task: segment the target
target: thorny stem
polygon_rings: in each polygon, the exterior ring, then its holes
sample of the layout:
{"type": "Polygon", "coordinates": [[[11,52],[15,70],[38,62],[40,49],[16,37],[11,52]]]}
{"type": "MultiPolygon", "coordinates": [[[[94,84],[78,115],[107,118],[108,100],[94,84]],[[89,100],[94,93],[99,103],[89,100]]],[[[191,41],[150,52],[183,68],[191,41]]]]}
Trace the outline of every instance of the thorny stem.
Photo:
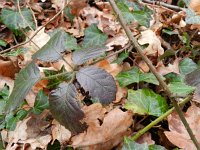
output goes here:
{"type": "Polygon", "coordinates": [[[148,66],[153,74],[155,75],[166,94],[173,104],[173,107],[174,105],[176,111],[185,127],[187,131],[190,136],[191,139],[195,145],[198,150],[200,150],[200,147],[190,127],[185,118],[183,113],[178,105],[176,101],[172,96],[172,94],[167,85],[162,78],[162,77],[157,71],[150,60],[143,54],[143,50],[142,49],[138,43],[136,39],[133,35],[130,29],[128,28],[123,16],[122,15],[116,4],[114,0],[109,0],[111,6],[118,17],[120,23],[125,32],[129,39],[132,43],[132,44],[135,48],[139,54],[148,66]]]}
{"type": "MultiPolygon", "coordinates": [[[[134,135],[130,138],[133,140],[136,140],[145,133],[149,130],[154,126],[159,123],[159,122],[163,120],[173,112],[175,108],[174,107],[170,109],[158,118],[153,121],[148,125],[144,128],[140,130],[134,135]]],[[[191,97],[189,96],[187,97],[179,103],[179,105],[183,105],[189,101],[191,97]]]]}

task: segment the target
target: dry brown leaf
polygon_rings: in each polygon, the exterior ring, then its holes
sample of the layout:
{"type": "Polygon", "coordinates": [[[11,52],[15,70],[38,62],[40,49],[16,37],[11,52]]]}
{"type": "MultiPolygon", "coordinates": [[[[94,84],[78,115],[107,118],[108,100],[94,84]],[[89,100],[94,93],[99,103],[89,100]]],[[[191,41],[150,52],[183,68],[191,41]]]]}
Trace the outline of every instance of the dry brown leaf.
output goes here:
{"type": "Polygon", "coordinates": [[[144,134],[136,140],[136,142],[142,144],[143,143],[147,143],[149,145],[155,144],[155,140],[154,142],[151,137],[151,133],[149,132],[147,132],[144,134]]]}
{"type": "Polygon", "coordinates": [[[87,131],[76,136],[72,138],[73,143],[71,144],[75,147],[80,147],[84,149],[94,150],[107,150],[112,148],[117,145],[123,140],[123,136],[127,134],[128,129],[132,123],[132,113],[130,112],[124,112],[120,109],[116,108],[110,111],[109,113],[105,114],[104,113],[105,110],[98,104],[98,107],[93,104],[86,109],[84,110],[86,118],[85,120],[89,126],[87,130],[87,131]],[[101,119],[102,123],[101,125],[99,120],[101,119]],[[103,119],[101,118],[105,115],[103,119]],[[86,110],[88,109],[89,111],[86,110]],[[93,113],[96,112],[98,113],[93,113]]]}
{"type": "Polygon", "coordinates": [[[71,136],[71,132],[63,126],[59,124],[56,120],[53,120],[51,129],[52,131],[52,136],[53,140],[52,138],[52,143],[56,140],[58,140],[61,144],[61,145],[69,141],[69,140],[71,136]]]}
{"type": "Polygon", "coordinates": [[[194,92],[192,101],[194,101],[198,103],[200,103],[200,86],[199,84],[195,90],[195,92],[194,92]]]}
{"type": "Polygon", "coordinates": [[[120,87],[118,82],[116,82],[117,88],[116,98],[114,102],[113,100],[113,103],[117,103],[121,101],[121,99],[126,97],[128,92],[128,88],[124,87],[120,87]]]}
{"type": "Polygon", "coordinates": [[[63,8],[65,5],[65,0],[51,0],[52,4],[52,7],[56,9],[56,11],[57,13],[59,9],[63,9],[63,8]]]}
{"type": "Polygon", "coordinates": [[[199,14],[200,12],[200,1],[198,0],[191,0],[189,5],[191,9],[192,9],[199,14]]]}
{"type": "Polygon", "coordinates": [[[156,35],[152,30],[147,30],[142,32],[141,31],[141,36],[138,40],[138,42],[140,45],[149,44],[147,48],[145,48],[143,52],[144,52],[145,55],[158,56],[162,55],[164,53],[164,49],[161,47],[161,43],[159,39],[156,35]]]}
{"type": "Polygon", "coordinates": [[[162,61],[158,62],[157,66],[156,67],[157,70],[159,74],[164,75],[168,74],[169,73],[173,73],[171,72],[178,74],[179,74],[179,65],[180,59],[174,59],[176,60],[172,63],[174,64],[168,64],[167,68],[166,65],[165,67],[162,61]]]}
{"type": "Polygon", "coordinates": [[[103,60],[101,61],[94,65],[96,65],[96,66],[101,68],[104,69],[109,73],[115,78],[118,73],[121,72],[123,67],[122,66],[115,63],[112,63],[112,64],[107,60],[103,60]]]}
{"type": "Polygon", "coordinates": [[[49,126],[49,123],[45,121],[44,120],[44,115],[42,114],[39,116],[32,116],[27,118],[22,121],[19,121],[14,131],[6,131],[6,137],[4,132],[4,136],[3,141],[4,141],[8,142],[7,149],[10,150],[13,146],[15,144],[20,144],[24,145],[26,144],[30,144],[31,148],[34,150],[38,147],[39,148],[45,149],[46,148],[48,143],[50,142],[52,138],[47,129],[47,126],[49,126]]]}
{"type": "Polygon", "coordinates": [[[112,50],[115,48],[112,46],[121,46],[122,48],[126,46],[125,45],[128,43],[129,39],[126,37],[128,36],[122,35],[117,35],[114,37],[109,39],[107,44],[105,45],[108,47],[108,51],[112,50]]]}
{"type": "Polygon", "coordinates": [[[138,65],[140,70],[145,73],[148,73],[150,69],[149,68],[147,64],[142,60],[143,61],[140,61],[138,65]]]}
{"type": "MultiPolygon", "coordinates": [[[[184,149],[185,150],[196,150],[196,148],[187,132],[178,115],[174,111],[168,118],[169,127],[170,131],[166,131],[164,132],[167,137],[171,143],[172,143],[180,148],[184,149]]],[[[200,108],[192,104],[188,109],[186,113],[185,112],[185,117],[189,124],[198,142],[200,143],[200,125],[199,127],[200,121],[200,108]]]]}
{"type": "Polygon", "coordinates": [[[17,73],[21,70],[20,69],[18,65],[18,60],[15,58],[10,59],[12,60],[3,61],[5,60],[0,60],[0,75],[7,77],[14,78],[16,73],[17,73]]]}

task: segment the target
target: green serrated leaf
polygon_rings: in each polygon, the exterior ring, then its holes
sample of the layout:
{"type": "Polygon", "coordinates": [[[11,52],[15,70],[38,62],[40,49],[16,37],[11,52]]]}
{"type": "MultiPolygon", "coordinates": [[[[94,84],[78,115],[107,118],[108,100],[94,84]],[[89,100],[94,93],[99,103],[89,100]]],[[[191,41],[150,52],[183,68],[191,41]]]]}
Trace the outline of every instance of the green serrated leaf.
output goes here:
{"type": "MultiPolygon", "coordinates": [[[[61,83],[64,81],[68,81],[71,80],[73,72],[72,74],[72,72],[68,72],[68,73],[63,74],[65,75],[58,76],[54,78],[48,79],[48,81],[47,88],[51,89],[55,88],[61,83]]],[[[46,77],[48,77],[61,73],[66,72],[65,68],[64,67],[63,65],[61,69],[57,71],[51,70],[44,70],[44,73],[46,77]]]]}
{"type": "Polygon", "coordinates": [[[128,98],[126,103],[125,104],[125,108],[131,110],[135,113],[137,113],[143,115],[147,114],[159,117],[161,115],[167,111],[168,110],[168,106],[166,101],[163,97],[158,94],[154,93],[152,90],[148,89],[140,89],[136,91],[132,90],[129,90],[128,93],[128,98]]]}
{"type": "Polygon", "coordinates": [[[33,62],[29,64],[19,72],[17,76],[15,81],[14,82],[14,87],[12,92],[10,96],[9,97],[6,107],[6,112],[10,112],[16,109],[20,106],[23,101],[23,100],[27,94],[31,89],[34,84],[40,79],[40,72],[36,65],[33,62]]]}
{"type": "Polygon", "coordinates": [[[76,50],[78,51],[73,52],[72,59],[74,64],[76,65],[80,65],[88,61],[89,60],[94,59],[101,56],[105,53],[106,49],[106,47],[104,46],[93,46],[91,47],[86,49],[80,50],[76,50]]]}
{"type": "Polygon", "coordinates": [[[19,120],[23,120],[28,114],[30,112],[24,109],[20,109],[16,114],[16,118],[19,120]]]}
{"type": "Polygon", "coordinates": [[[65,83],[61,83],[58,88],[54,90],[50,93],[49,98],[50,110],[54,118],[58,120],[60,123],[60,124],[64,126],[68,129],[74,134],[76,134],[82,132],[86,129],[86,125],[85,123],[81,123],[80,120],[83,119],[84,115],[83,111],[82,111],[76,98],[77,98],[77,93],[76,89],[74,85],[70,83],[71,84],[65,83]]]}
{"type": "Polygon", "coordinates": [[[60,29],[53,33],[51,34],[53,34],[49,41],[38,51],[31,57],[34,59],[38,59],[40,60],[49,62],[58,60],[58,59],[62,58],[62,54],[61,53],[67,50],[69,51],[73,49],[77,49],[78,47],[76,41],[77,40],[70,35],[64,31],[60,29]]]}
{"type": "Polygon", "coordinates": [[[118,74],[116,78],[117,78],[118,81],[120,86],[124,87],[133,83],[138,83],[142,81],[143,81],[154,84],[158,85],[159,83],[155,76],[151,73],[142,73],[138,68],[134,67],[134,68],[128,71],[125,71],[118,74]]]}
{"type": "Polygon", "coordinates": [[[185,75],[195,70],[196,68],[197,70],[197,66],[198,67],[196,63],[194,63],[192,59],[188,58],[186,58],[182,60],[179,64],[180,73],[183,75],[185,75]]]}
{"type": "Polygon", "coordinates": [[[115,100],[116,96],[117,87],[114,79],[109,73],[104,70],[93,66],[88,66],[90,67],[85,67],[80,69],[77,73],[76,76],[77,80],[84,89],[86,91],[88,91],[91,98],[103,104],[108,104],[115,100]]]}
{"type": "Polygon", "coordinates": [[[48,98],[42,90],[40,90],[37,95],[35,101],[33,109],[32,108],[33,113],[38,115],[39,114],[43,112],[43,110],[50,108],[49,107],[49,103],[48,98]]]}
{"type": "Polygon", "coordinates": [[[184,97],[191,93],[195,90],[195,87],[189,86],[182,82],[170,82],[172,83],[168,84],[168,86],[170,90],[173,94],[175,96],[184,97]]]}
{"type": "Polygon", "coordinates": [[[88,48],[98,46],[103,46],[105,43],[108,37],[106,34],[105,34],[100,30],[98,28],[96,24],[93,24],[90,26],[86,29],[85,28],[84,34],[85,34],[82,45],[84,49],[85,48],[88,48]]]}
{"type": "Polygon", "coordinates": [[[15,130],[18,119],[18,118],[15,117],[13,113],[8,113],[10,114],[7,114],[5,118],[5,121],[6,125],[5,123],[6,127],[5,125],[6,129],[13,131],[15,130]]]}
{"type": "Polygon", "coordinates": [[[5,8],[3,8],[1,12],[1,19],[4,24],[10,29],[14,31],[21,29],[24,29],[30,26],[33,28],[34,28],[33,17],[32,19],[31,11],[29,9],[25,8],[26,9],[21,9],[21,14],[17,11],[11,9],[5,8]],[[22,13],[23,17],[21,15],[22,13]]]}

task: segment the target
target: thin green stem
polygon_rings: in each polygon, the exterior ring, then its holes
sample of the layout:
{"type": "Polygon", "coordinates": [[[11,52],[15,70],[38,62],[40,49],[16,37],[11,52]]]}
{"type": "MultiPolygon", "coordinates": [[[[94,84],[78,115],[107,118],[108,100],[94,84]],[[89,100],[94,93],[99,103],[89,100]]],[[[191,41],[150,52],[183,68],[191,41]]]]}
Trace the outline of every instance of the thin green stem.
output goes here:
{"type": "MultiPolygon", "coordinates": [[[[136,140],[137,139],[149,130],[154,126],[159,123],[159,122],[163,120],[168,116],[174,111],[175,107],[173,107],[170,109],[158,118],[153,121],[148,125],[144,128],[140,130],[134,135],[130,138],[133,140],[136,140]]],[[[187,97],[182,101],[178,104],[181,106],[188,102],[191,98],[189,95],[188,97],[187,97]]]]}
{"type": "Polygon", "coordinates": [[[172,94],[167,85],[162,78],[162,76],[158,73],[156,69],[146,55],[144,55],[143,50],[139,44],[138,44],[137,40],[133,35],[131,31],[127,26],[127,24],[122,15],[120,10],[118,8],[114,0],[109,0],[111,6],[116,14],[117,14],[119,21],[127,36],[132,43],[132,44],[135,48],[141,57],[145,62],[147,64],[151,71],[156,77],[166,94],[173,104],[173,107],[174,105],[176,111],[185,127],[187,131],[190,136],[191,139],[197,148],[199,150],[200,150],[200,147],[190,127],[185,118],[183,113],[178,105],[176,101],[173,97],[172,94]]]}

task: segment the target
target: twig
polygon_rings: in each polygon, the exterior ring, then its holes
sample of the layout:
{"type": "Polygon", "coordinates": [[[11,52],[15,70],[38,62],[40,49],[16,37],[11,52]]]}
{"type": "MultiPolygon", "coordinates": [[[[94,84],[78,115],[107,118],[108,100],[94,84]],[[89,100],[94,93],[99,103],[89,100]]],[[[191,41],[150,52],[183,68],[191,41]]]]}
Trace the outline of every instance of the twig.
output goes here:
{"type": "MultiPolygon", "coordinates": [[[[143,128],[144,129],[139,130],[136,134],[131,137],[132,140],[136,140],[137,139],[149,130],[154,126],[159,123],[159,122],[163,120],[173,112],[175,108],[174,107],[170,109],[158,118],[153,121],[148,125],[143,128]]],[[[188,102],[191,98],[189,95],[188,97],[187,97],[182,101],[178,104],[181,105],[181,106],[188,102]]]]}
{"type": "Polygon", "coordinates": [[[37,30],[38,26],[37,21],[34,13],[29,3],[30,2],[26,2],[26,3],[30,9],[35,23],[35,27],[37,30]]]}
{"type": "Polygon", "coordinates": [[[158,5],[171,9],[176,11],[180,11],[185,10],[183,8],[176,6],[168,4],[163,2],[157,1],[146,0],[142,0],[142,2],[151,4],[158,5]]]}
{"type": "Polygon", "coordinates": [[[187,131],[190,136],[191,139],[197,148],[199,150],[200,150],[200,147],[190,127],[185,118],[183,113],[178,105],[176,101],[173,97],[172,94],[167,85],[163,80],[162,77],[157,71],[150,60],[143,54],[143,50],[142,49],[133,35],[131,31],[127,26],[123,16],[122,15],[116,4],[114,0],[109,0],[110,4],[114,11],[117,15],[120,23],[125,32],[129,39],[132,43],[132,44],[135,48],[139,54],[148,66],[153,74],[155,75],[166,94],[173,104],[173,105],[179,116],[187,131]]]}
{"type": "Polygon", "coordinates": [[[67,3],[63,9],[62,9],[56,14],[44,25],[31,36],[33,37],[30,37],[30,39],[26,41],[14,46],[4,50],[0,52],[0,54],[6,53],[7,52],[11,50],[24,45],[30,42],[42,29],[52,21],[58,16],[60,15],[60,14],[69,3],[67,3]]]}
{"type": "Polygon", "coordinates": [[[19,0],[17,0],[17,5],[19,13],[22,18],[22,19],[28,26],[33,32],[34,30],[33,29],[24,17],[21,10],[19,0]]]}

